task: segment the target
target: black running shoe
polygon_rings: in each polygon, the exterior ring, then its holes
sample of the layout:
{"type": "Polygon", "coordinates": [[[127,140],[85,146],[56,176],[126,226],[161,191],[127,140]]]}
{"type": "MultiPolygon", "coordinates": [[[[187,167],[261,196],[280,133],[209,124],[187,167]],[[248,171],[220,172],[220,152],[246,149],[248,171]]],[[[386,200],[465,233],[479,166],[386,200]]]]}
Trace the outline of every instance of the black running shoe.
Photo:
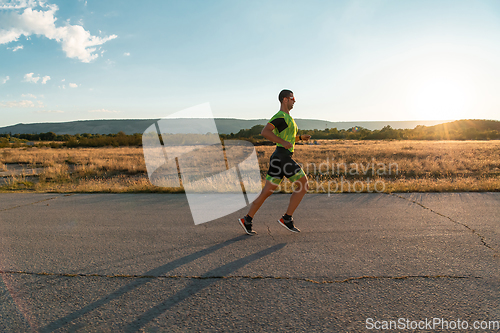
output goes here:
{"type": "Polygon", "coordinates": [[[245,217],[238,219],[239,223],[248,235],[256,235],[257,233],[253,230],[252,229],[252,222],[247,222],[246,217],[245,217]]]}
{"type": "Polygon", "coordinates": [[[300,232],[300,230],[296,227],[295,227],[293,222],[293,218],[292,218],[289,220],[287,220],[283,217],[277,222],[288,230],[296,233],[300,232]]]}

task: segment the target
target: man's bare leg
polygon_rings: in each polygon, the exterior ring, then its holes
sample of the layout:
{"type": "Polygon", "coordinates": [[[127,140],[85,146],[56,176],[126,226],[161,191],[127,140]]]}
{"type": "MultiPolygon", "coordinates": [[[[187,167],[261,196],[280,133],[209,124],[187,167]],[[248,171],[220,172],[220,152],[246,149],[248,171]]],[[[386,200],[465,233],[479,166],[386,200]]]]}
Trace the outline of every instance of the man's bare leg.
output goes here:
{"type": "Polygon", "coordinates": [[[264,187],[259,195],[252,203],[249,210],[248,215],[249,216],[253,218],[256,212],[257,212],[264,202],[274,191],[279,185],[277,185],[267,180],[264,187]]]}
{"type": "Polygon", "coordinates": [[[307,193],[308,189],[308,181],[307,176],[304,176],[297,180],[297,181],[293,184],[297,186],[291,196],[288,208],[286,212],[287,215],[292,216],[296,208],[297,208],[305,194],[307,193]]]}

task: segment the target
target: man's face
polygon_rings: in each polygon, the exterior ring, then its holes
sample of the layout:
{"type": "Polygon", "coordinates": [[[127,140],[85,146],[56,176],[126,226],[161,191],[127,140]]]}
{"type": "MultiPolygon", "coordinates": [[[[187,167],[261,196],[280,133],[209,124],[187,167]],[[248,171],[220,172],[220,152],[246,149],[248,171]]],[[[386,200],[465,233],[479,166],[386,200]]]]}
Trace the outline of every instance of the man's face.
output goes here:
{"type": "Polygon", "coordinates": [[[287,106],[290,111],[292,109],[295,102],[295,98],[293,94],[292,93],[288,99],[287,97],[287,106]]]}

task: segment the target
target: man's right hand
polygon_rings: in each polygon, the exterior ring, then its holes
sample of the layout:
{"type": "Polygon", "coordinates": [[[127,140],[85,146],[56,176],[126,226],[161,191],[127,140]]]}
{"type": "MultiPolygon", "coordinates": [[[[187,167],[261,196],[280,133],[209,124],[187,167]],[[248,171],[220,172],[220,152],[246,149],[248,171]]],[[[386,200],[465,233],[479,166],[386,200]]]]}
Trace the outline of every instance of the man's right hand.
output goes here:
{"type": "Polygon", "coordinates": [[[285,149],[289,149],[292,148],[293,144],[292,146],[292,143],[288,142],[286,142],[283,144],[282,145],[285,149]]]}

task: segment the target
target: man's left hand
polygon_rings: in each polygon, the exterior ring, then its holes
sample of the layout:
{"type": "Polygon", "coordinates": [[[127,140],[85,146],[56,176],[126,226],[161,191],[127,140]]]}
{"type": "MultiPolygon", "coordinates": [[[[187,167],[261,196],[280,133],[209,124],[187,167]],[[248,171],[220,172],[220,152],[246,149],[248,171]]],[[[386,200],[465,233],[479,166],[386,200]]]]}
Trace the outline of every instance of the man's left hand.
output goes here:
{"type": "Polygon", "coordinates": [[[305,141],[309,140],[311,137],[311,135],[301,135],[301,139],[305,141]]]}

